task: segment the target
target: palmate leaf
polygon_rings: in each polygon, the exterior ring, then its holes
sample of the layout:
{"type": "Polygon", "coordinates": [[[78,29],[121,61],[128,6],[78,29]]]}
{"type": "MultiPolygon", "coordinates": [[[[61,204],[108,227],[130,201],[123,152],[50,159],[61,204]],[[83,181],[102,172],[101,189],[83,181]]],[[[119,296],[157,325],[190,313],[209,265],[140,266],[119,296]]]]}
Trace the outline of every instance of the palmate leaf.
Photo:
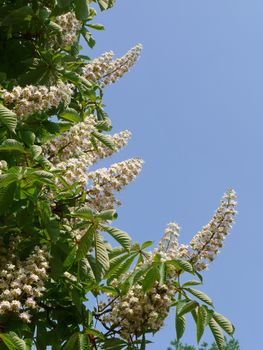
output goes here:
{"type": "Polygon", "coordinates": [[[25,153],[25,149],[22,143],[21,143],[14,139],[6,139],[0,146],[0,152],[18,152],[25,153]]]}
{"type": "Polygon", "coordinates": [[[114,150],[115,146],[113,142],[112,142],[108,136],[95,131],[94,131],[90,134],[97,139],[106,146],[111,149],[114,150]]]}
{"type": "Polygon", "coordinates": [[[27,350],[27,346],[25,341],[23,339],[19,338],[17,334],[14,332],[9,332],[9,335],[15,345],[17,350],[27,350]]]}
{"type": "Polygon", "coordinates": [[[73,217],[81,218],[86,220],[90,220],[94,217],[94,213],[92,209],[86,206],[84,207],[83,207],[79,209],[75,212],[70,215],[73,217]]]}
{"type": "Polygon", "coordinates": [[[118,215],[115,209],[110,209],[102,211],[100,213],[96,215],[96,219],[97,218],[104,221],[110,220],[113,221],[111,220],[116,220],[118,216],[118,215]]]}
{"type": "Polygon", "coordinates": [[[196,309],[196,308],[199,304],[196,301],[192,300],[188,300],[190,301],[185,301],[181,304],[180,302],[178,305],[177,315],[180,316],[181,316],[189,312],[191,312],[196,309]]]}
{"type": "Polygon", "coordinates": [[[91,350],[92,348],[92,346],[90,345],[88,336],[85,334],[77,332],[72,335],[62,349],[65,350],[91,350]]]}
{"type": "Polygon", "coordinates": [[[129,235],[125,232],[114,227],[106,225],[101,225],[101,228],[108,233],[123,247],[127,250],[130,250],[131,247],[132,241],[129,235]]]}
{"type": "Polygon", "coordinates": [[[16,132],[15,131],[17,124],[17,115],[13,112],[1,104],[0,105],[0,123],[6,127],[9,131],[14,132],[16,132]]]}
{"type": "Polygon", "coordinates": [[[211,306],[213,306],[213,302],[212,302],[211,298],[204,293],[198,290],[191,288],[185,288],[185,290],[186,290],[196,297],[201,300],[207,304],[211,306]]]}
{"type": "Polygon", "coordinates": [[[86,257],[87,254],[92,245],[93,240],[95,231],[93,226],[91,225],[81,239],[79,243],[78,249],[77,252],[77,260],[81,260],[82,258],[86,257]]]}
{"type": "Polygon", "coordinates": [[[160,272],[158,266],[153,266],[149,268],[149,269],[146,273],[142,283],[143,289],[145,292],[149,290],[154,284],[154,283],[160,279],[160,272]]]}
{"type": "Polygon", "coordinates": [[[115,267],[110,266],[110,268],[108,272],[106,277],[109,277],[109,281],[110,281],[114,278],[117,278],[126,272],[127,272],[134,260],[137,254],[135,253],[131,254],[133,255],[127,254],[127,258],[126,256],[119,264],[114,266],[115,267]]]}
{"type": "Polygon", "coordinates": [[[183,336],[186,326],[186,319],[185,315],[181,315],[181,316],[176,315],[175,322],[176,332],[177,340],[178,340],[183,336]]]}
{"type": "Polygon", "coordinates": [[[95,232],[94,236],[94,240],[95,256],[97,262],[102,266],[105,271],[107,271],[110,265],[109,262],[109,258],[107,249],[103,239],[103,237],[99,232],[95,232]]]}
{"type": "Polygon", "coordinates": [[[89,2],[86,0],[74,0],[75,7],[75,11],[77,19],[82,20],[86,20],[88,17],[90,12],[89,9],[89,2]]]}
{"type": "Polygon", "coordinates": [[[129,253],[124,253],[126,254],[120,254],[122,255],[115,256],[112,258],[111,258],[109,253],[110,263],[110,267],[105,276],[106,278],[111,276],[110,275],[124,262],[128,259],[130,255],[129,253]]]}
{"type": "Polygon", "coordinates": [[[232,335],[234,333],[235,329],[231,322],[224,316],[216,312],[213,313],[213,318],[227,334],[232,335]]]}
{"type": "Polygon", "coordinates": [[[175,260],[170,260],[165,263],[168,265],[172,265],[176,267],[176,269],[185,271],[191,273],[193,273],[193,268],[191,264],[187,261],[179,259],[175,260]]]}
{"type": "Polygon", "coordinates": [[[73,122],[77,123],[82,121],[80,116],[79,114],[76,110],[71,108],[68,108],[59,114],[59,116],[60,118],[73,122]]]}
{"type": "Polygon", "coordinates": [[[25,341],[19,337],[16,333],[11,331],[12,332],[1,334],[0,333],[0,337],[9,350],[27,350],[28,348],[28,347],[25,341]]]}
{"type": "Polygon", "coordinates": [[[219,349],[219,350],[223,350],[224,348],[224,337],[222,332],[220,328],[214,319],[212,318],[209,323],[209,325],[210,329],[213,334],[214,338],[219,349]]]}
{"type": "Polygon", "coordinates": [[[199,343],[204,332],[206,325],[207,315],[206,308],[202,305],[198,307],[197,314],[196,331],[197,331],[196,336],[197,334],[197,342],[199,343]]]}

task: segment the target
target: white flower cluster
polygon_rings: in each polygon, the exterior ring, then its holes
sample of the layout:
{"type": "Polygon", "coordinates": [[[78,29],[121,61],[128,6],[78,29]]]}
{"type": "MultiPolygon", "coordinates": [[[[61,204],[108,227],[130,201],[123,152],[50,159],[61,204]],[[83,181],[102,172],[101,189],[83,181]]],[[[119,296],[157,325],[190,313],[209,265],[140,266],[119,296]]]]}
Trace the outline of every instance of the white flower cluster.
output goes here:
{"type": "Polygon", "coordinates": [[[211,221],[199,232],[194,236],[190,243],[190,245],[194,252],[192,254],[191,260],[194,264],[197,270],[202,270],[207,268],[208,263],[214,260],[220,249],[223,245],[223,241],[230,231],[233,223],[236,212],[235,208],[237,204],[236,199],[236,194],[234,190],[230,190],[225,193],[222,199],[219,207],[213,217],[211,221]]]}
{"type": "Polygon", "coordinates": [[[94,164],[98,160],[109,156],[118,151],[126,145],[131,136],[130,132],[126,130],[112,135],[107,135],[108,141],[112,143],[114,147],[112,149],[104,145],[101,141],[97,140],[95,149],[91,141],[91,136],[92,132],[96,131],[95,125],[96,121],[93,116],[89,116],[84,121],[74,125],[66,132],[46,143],[43,148],[46,155],[52,163],[55,169],[65,170],[64,177],[69,185],[78,182],[84,187],[86,186],[89,179],[88,175],[87,168],[94,164]]]}
{"type": "Polygon", "coordinates": [[[143,160],[137,158],[133,158],[128,160],[113,164],[110,168],[102,168],[88,174],[88,179],[92,181],[92,185],[88,191],[88,195],[87,200],[90,206],[99,211],[112,208],[118,203],[115,198],[113,192],[122,190],[121,189],[135,179],[140,172],[143,164],[143,160]]]}
{"type": "Polygon", "coordinates": [[[156,281],[154,285],[149,291],[145,293],[141,285],[138,283],[131,287],[127,294],[116,299],[108,300],[111,305],[111,311],[103,317],[103,322],[108,323],[116,329],[119,329],[120,335],[127,340],[132,336],[139,336],[146,330],[158,331],[163,325],[164,321],[167,316],[172,303],[175,292],[173,285],[169,283],[161,285],[156,281]]]}
{"type": "Polygon", "coordinates": [[[52,158],[52,163],[56,164],[60,162],[65,161],[72,157],[82,155],[83,152],[91,150],[90,135],[95,129],[96,119],[92,115],[87,117],[84,121],[73,125],[69,130],[56,137],[45,144],[43,148],[44,151],[49,158],[52,158]]]}
{"type": "Polygon", "coordinates": [[[108,85],[115,82],[131,69],[134,65],[138,59],[142,49],[142,44],[138,44],[127,52],[124,56],[113,61],[113,54],[111,51],[103,54],[103,55],[87,64],[83,69],[83,73],[86,79],[93,82],[97,81],[101,82],[102,86],[108,85]]]}
{"type": "Polygon", "coordinates": [[[25,87],[16,86],[10,91],[4,90],[2,97],[5,105],[13,110],[17,115],[22,116],[30,115],[35,113],[39,113],[52,108],[57,108],[62,101],[67,105],[70,101],[73,90],[73,85],[66,83],[60,83],[56,86],[52,86],[48,87],[40,85],[39,86],[29,85],[25,87]]]}
{"type": "Polygon", "coordinates": [[[24,261],[20,260],[15,253],[16,253],[17,239],[12,240],[6,249],[1,238],[0,261],[0,315],[11,313],[16,313],[20,319],[26,322],[30,322],[30,310],[38,308],[37,300],[42,294],[44,290],[44,281],[47,275],[47,269],[49,266],[47,259],[48,255],[44,247],[41,249],[36,246],[28,258],[24,261]]]}
{"type": "Polygon", "coordinates": [[[77,19],[74,12],[69,12],[60,16],[56,17],[55,22],[56,23],[62,28],[62,33],[60,34],[60,38],[59,42],[63,48],[67,46],[70,46],[74,44],[78,39],[78,32],[81,28],[82,27],[82,23],[78,20],[77,19]]]}
{"type": "Polygon", "coordinates": [[[188,245],[180,244],[178,242],[179,235],[180,229],[179,225],[175,221],[168,224],[163,236],[158,245],[153,251],[153,253],[149,253],[149,261],[153,261],[154,257],[159,254],[161,262],[177,259],[184,259],[188,260],[190,255],[189,254],[189,249],[188,245]]]}

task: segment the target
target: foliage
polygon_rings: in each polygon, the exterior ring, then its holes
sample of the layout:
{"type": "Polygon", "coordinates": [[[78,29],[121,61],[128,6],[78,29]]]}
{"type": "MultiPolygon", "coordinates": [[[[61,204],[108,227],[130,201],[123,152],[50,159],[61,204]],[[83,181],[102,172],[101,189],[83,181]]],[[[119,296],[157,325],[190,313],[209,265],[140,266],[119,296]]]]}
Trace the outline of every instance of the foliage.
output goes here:
{"type": "MultiPolygon", "coordinates": [[[[171,345],[173,347],[169,347],[167,350],[211,350],[218,350],[216,343],[213,343],[213,344],[209,346],[206,342],[201,345],[202,346],[197,349],[196,347],[188,345],[184,345],[179,341],[175,341],[177,340],[173,341],[172,340],[171,345]]],[[[226,342],[223,349],[226,350],[240,350],[239,344],[237,340],[232,339],[228,341],[226,339],[226,342]]]]}
{"type": "Polygon", "coordinates": [[[148,334],[158,332],[171,308],[175,308],[177,338],[182,338],[186,324],[186,316],[191,315],[196,322],[198,343],[207,325],[211,329],[219,349],[223,349],[224,332],[232,336],[234,328],[230,321],[215,311],[211,298],[195,287],[202,284],[201,272],[216,255],[230,229],[235,213],[235,194],[232,189],[226,193],[214,217],[193,239],[188,246],[178,244],[179,226],[173,222],[169,224],[157,248],[152,253],[147,250],[153,242],[135,243],[126,232],[111,223],[117,218],[116,206],[120,203],[114,195],[135,178],[140,172],[143,162],[136,158],[114,164],[110,167],[90,171],[90,167],[103,158],[110,156],[127,144],[130,134],[127,130],[111,136],[111,123],[103,104],[103,90],[105,86],[116,81],[134,65],[141,51],[141,45],[137,45],[121,58],[113,61],[113,54],[109,52],[94,60],[82,54],[79,42],[82,35],[90,49],[95,43],[91,31],[104,29],[102,25],[93,23],[97,9],[105,10],[113,6],[114,0],[0,0],[0,204],[0,349],[21,350],[37,349],[44,350],[50,347],[55,350],[122,349],[146,349],[148,334]]]}

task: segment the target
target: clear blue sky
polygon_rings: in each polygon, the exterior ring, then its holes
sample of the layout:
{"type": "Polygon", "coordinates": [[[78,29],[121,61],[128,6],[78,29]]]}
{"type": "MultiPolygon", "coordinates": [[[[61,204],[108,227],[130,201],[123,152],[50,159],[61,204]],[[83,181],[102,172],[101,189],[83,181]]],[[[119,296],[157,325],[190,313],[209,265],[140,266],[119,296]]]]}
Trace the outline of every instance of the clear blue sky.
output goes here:
{"type": "MultiPolygon", "coordinates": [[[[107,88],[105,101],[116,132],[127,128],[133,132],[133,138],[128,147],[113,159],[117,161],[133,156],[141,156],[145,161],[144,169],[140,177],[121,194],[123,205],[119,210],[118,226],[126,230],[138,241],[160,239],[167,222],[175,220],[182,226],[181,242],[186,243],[202,226],[208,222],[225,190],[230,187],[236,188],[239,198],[237,222],[220,255],[204,275],[204,290],[212,297],[218,311],[229,317],[236,326],[236,336],[240,341],[242,350],[262,350],[262,297],[263,283],[262,272],[263,162],[262,158],[263,146],[263,0],[186,0],[182,1],[170,0],[118,0],[115,8],[98,16],[97,21],[106,25],[106,32],[95,33],[97,46],[90,54],[92,58],[108,50],[112,50],[119,56],[125,53],[130,47],[139,42],[144,45],[144,51],[138,64],[130,73],[117,83],[107,88]]],[[[147,348],[165,350],[175,335],[173,314],[156,338],[156,343],[147,348]]],[[[183,340],[194,343],[194,331],[191,327],[183,340]]],[[[208,331],[205,339],[210,339],[208,331]]]]}

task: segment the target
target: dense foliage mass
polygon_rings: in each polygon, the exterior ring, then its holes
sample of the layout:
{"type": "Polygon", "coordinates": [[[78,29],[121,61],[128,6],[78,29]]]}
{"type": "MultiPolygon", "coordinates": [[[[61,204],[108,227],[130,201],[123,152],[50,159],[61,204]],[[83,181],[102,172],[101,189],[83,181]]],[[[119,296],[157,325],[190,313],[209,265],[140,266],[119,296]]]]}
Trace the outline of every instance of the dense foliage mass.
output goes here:
{"type": "Polygon", "coordinates": [[[84,0],[0,0],[0,229],[0,349],[23,350],[34,348],[44,350],[50,346],[53,350],[120,349],[146,349],[147,333],[156,333],[162,326],[171,308],[175,307],[177,337],[182,338],[186,323],[186,314],[190,313],[197,324],[197,340],[200,340],[206,326],[210,327],[219,348],[223,350],[224,338],[222,331],[232,335],[235,329],[226,318],[215,311],[211,299],[195,287],[203,282],[200,273],[214,259],[231,227],[235,215],[236,197],[234,190],[227,191],[212,220],[197,233],[188,245],[178,244],[179,226],[175,223],[168,224],[163,237],[157,247],[151,252],[147,249],[154,242],[133,243],[128,234],[112,225],[117,216],[116,208],[120,203],[115,194],[133,180],[141,170],[144,161],[138,158],[128,159],[105,168],[89,169],[101,159],[110,156],[126,145],[131,135],[128,130],[111,135],[111,122],[103,107],[103,89],[124,75],[138,59],[142,47],[139,43],[122,57],[115,60],[112,51],[92,60],[81,53],[80,36],[84,38],[91,49],[95,43],[90,31],[103,29],[102,25],[92,23],[98,9],[105,10],[114,5],[112,0],[84,0]]]}
{"type": "MultiPolygon", "coordinates": [[[[209,344],[205,342],[201,346],[197,348],[194,346],[184,344],[184,346],[180,341],[176,341],[176,340],[171,342],[171,347],[170,347],[166,350],[218,350],[216,343],[213,343],[210,347],[209,344]]],[[[226,342],[223,349],[226,350],[240,350],[239,344],[237,340],[232,339],[228,341],[226,341],[226,342]]]]}

